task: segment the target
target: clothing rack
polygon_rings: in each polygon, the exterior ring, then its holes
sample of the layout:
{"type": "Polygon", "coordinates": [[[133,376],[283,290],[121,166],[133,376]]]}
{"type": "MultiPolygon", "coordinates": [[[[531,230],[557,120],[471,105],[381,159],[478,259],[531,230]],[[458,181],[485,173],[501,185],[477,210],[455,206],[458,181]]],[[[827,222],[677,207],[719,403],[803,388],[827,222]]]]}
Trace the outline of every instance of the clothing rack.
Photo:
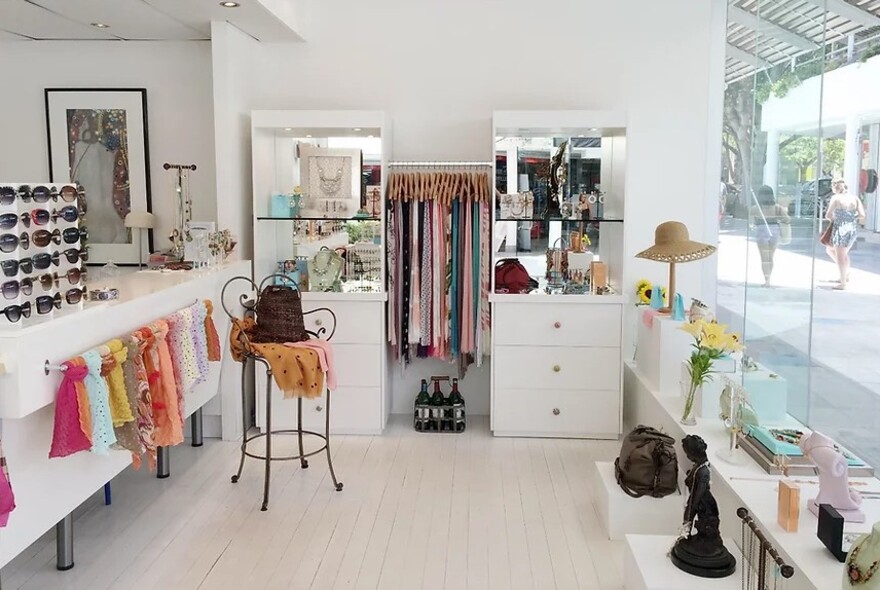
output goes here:
{"type": "Polygon", "coordinates": [[[740,507],[737,511],[737,516],[743,521],[743,556],[745,562],[742,567],[744,587],[751,588],[751,575],[756,574],[758,582],[757,590],[765,590],[769,588],[767,581],[774,576],[767,570],[766,555],[770,556],[778,568],[778,573],[782,578],[789,579],[793,577],[795,572],[794,568],[786,563],[760,529],[745,507],[740,507]],[[753,556],[746,548],[745,529],[750,529],[752,534],[758,541],[757,555],[753,556]],[[756,558],[757,563],[753,563],[753,558],[756,558]],[[748,587],[744,584],[748,580],[748,587]],[[746,576],[750,577],[746,581],[746,576]]]}
{"type": "Polygon", "coordinates": [[[388,166],[394,168],[482,168],[491,167],[495,164],[493,162],[479,161],[399,161],[389,163],[388,166]]]}

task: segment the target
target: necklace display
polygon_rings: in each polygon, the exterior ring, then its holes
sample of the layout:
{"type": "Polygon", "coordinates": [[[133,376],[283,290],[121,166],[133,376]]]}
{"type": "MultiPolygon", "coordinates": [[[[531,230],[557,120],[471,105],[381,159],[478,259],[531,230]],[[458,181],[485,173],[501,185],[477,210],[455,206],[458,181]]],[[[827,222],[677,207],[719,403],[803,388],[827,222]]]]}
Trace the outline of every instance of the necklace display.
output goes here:
{"type": "Polygon", "coordinates": [[[852,551],[847,561],[847,575],[851,585],[855,586],[864,584],[871,580],[880,565],[880,560],[874,560],[865,572],[861,566],[856,563],[862,545],[857,545],[852,551]]]}
{"type": "Polygon", "coordinates": [[[336,168],[335,174],[331,175],[325,170],[325,166],[329,167],[328,165],[327,158],[324,158],[325,162],[322,166],[321,158],[317,160],[317,166],[319,174],[320,187],[324,195],[333,196],[340,192],[344,169],[341,163],[331,162],[336,168]]]}

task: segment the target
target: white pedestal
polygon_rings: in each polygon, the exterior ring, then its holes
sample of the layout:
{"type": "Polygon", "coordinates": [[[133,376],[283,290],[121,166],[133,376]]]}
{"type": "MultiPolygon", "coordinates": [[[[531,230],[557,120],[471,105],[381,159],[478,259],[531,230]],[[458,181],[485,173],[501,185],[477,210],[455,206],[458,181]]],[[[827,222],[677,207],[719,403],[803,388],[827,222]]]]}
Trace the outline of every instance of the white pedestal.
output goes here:
{"type": "Polygon", "coordinates": [[[632,498],[623,491],[616,482],[613,462],[595,462],[592,475],[594,506],[600,521],[610,540],[623,540],[627,534],[636,534],[649,535],[673,532],[679,530],[683,513],[685,496],[675,493],[660,499],[650,497],[632,498]]]}
{"type": "Polygon", "coordinates": [[[647,327],[640,316],[638,320],[638,333],[636,359],[639,369],[651,387],[664,395],[680,395],[680,365],[689,355],[691,351],[692,337],[685,332],[679,329],[684,322],[672,320],[669,316],[658,315],[653,318],[652,327],[647,327]]]}
{"type": "Polygon", "coordinates": [[[724,538],[725,547],[733,554],[737,561],[737,571],[729,577],[718,579],[710,579],[693,576],[680,570],[672,564],[668,554],[676,538],[670,535],[626,535],[626,549],[624,557],[624,590],[741,590],[741,571],[742,555],[731,538],[724,538]]]}

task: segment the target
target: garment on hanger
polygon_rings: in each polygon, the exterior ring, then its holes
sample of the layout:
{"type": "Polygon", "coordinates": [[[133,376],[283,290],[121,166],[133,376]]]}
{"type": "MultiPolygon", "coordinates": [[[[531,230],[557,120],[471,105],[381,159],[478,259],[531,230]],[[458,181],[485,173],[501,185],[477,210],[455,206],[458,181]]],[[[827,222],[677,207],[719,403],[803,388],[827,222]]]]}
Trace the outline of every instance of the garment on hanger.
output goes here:
{"type": "Polygon", "coordinates": [[[157,405],[157,398],[153,396],[154,408],[161,409],[162,419],[156,421],[155,439],[157,446],[173,446],[181,443],[184,439],[179,400],[172,362],[167,340],[168,324],[165,320],[160,320],[151,324],[150,329],[155,340],[154,348],[157,352],[158,364],[156,368],[158,372],[158,391],[161,404],[157,405]]]}
{"type": "Polygon", "coordinates": [[[9,516],[16,507],[14,495],[9,475],[9,471],[5,455],[0,445],[0,527],[5,527],[8,523],[9,516]]]}
{"type": "MultiPolygon", "coordinates": [[[[150,373],[147,367],[146,359],[149,354],[151,337],[147,337],[142,330],[133,332],[127,345],[129,353],[128,357],[131,364],[130,372],[134,375],[137,403],[136,420],[138,429],[139,439],[144,448],[144,453],[147,457],[149,470],[153,472],[156,468],[156,452],[154,412],[152,398],[152,392],[149,379],[150,373]]],[[[141,455],[132,455],[134,469],[139,469],[141,464],[141,455]]]]}
{"type": "Polygon", "coordinates": [[[117,360],[116,354],[124,348],[121,340],[113,340],[106,344],[106,355],[102,349],[102,375],[106,379],[109,391],[109,403],[114,429],[126,423],[134,421],[125,386],[122,366],[117,360]]]}
{"type": "Polygon", "coordinates": [[[82,451],[87,451],[92,447],[90,420],[88,430],[84,431],[80,419],[78,396],[75,384],[82,381],[88,373],[88,368],[69,361],[63,364],[66,368],[63,374],[56,396],[52,443],[49,453],[49,458],[64,457],[82,451]]]}
{"type": "Polygon", "coordinates": [[[101,354],[94,349],[83,354],[82,357],[85,362],[88,372],[84,379],[84,383],[88,393],[91,411],[92,431],[92,452],[99,454],[107,454],[110,448],[116,441],[109,403],[109,391],[106,383],[101,374],[102,362],[101,354]]]}
{"type": "MultiPolygon", "coordinates": [[[[127,403],[132,419],[120,425],[114,427],[118,445],[134,454],[140,455],[143,451],[143,446],[140,439],[136,417],[137,413],[137,386],[133,371],[133,365],[128,362],[129,347],[119,339],[114,339],[107,343],[113,355],[116,365],[113,371],[118,371],[118,375],[121,380],[127,403]]],[[[120,386],[110,381],[111,391],[120,386]]]]}
{"type": "Polygon", "coordinates": [[[196,362],[197,375],[192,387],[199,385],[207,379],[210,370],[207,340],[207,315],[205,301],[200,301],[186,310],[191,317],[189,324],[190,331],[189,337],[192,341],[196,362]]]}

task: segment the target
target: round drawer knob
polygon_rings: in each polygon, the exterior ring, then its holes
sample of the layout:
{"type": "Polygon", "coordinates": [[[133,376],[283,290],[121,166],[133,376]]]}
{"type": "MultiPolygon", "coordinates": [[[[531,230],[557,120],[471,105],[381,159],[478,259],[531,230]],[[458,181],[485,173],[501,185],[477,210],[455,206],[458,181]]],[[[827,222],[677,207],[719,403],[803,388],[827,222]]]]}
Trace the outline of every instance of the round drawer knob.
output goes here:
{"type": "Polygon", "coordinates": [[[319,318],[315,320],[315,325],[320,326],[321,326],[323,322],[321,322],[323,321],[319,318]]]}
{"type": "Polygon", "coordinates": [[[553,367],[553,371],[558,373],[559,372],[561,371],[561,367],[558,365],[554,365],[553,367]]]}
{"type": "Polygon", "coordinates": [[[561,328],[561,322],[557,321],[554,324],[554,328],[558,329],[561,328]]]}
{"type": "Polygon", "coordinates": [[[319,405],[315,406],[315,411],[317,412],[321,412],[323,411],[323,407],[319,405]]]}
{"type": "Polygon", "coordinates": [[[552,411],[553,415],[556,416],[560,415],[560,411],[559,408],[554,408],[552,411]]]}

